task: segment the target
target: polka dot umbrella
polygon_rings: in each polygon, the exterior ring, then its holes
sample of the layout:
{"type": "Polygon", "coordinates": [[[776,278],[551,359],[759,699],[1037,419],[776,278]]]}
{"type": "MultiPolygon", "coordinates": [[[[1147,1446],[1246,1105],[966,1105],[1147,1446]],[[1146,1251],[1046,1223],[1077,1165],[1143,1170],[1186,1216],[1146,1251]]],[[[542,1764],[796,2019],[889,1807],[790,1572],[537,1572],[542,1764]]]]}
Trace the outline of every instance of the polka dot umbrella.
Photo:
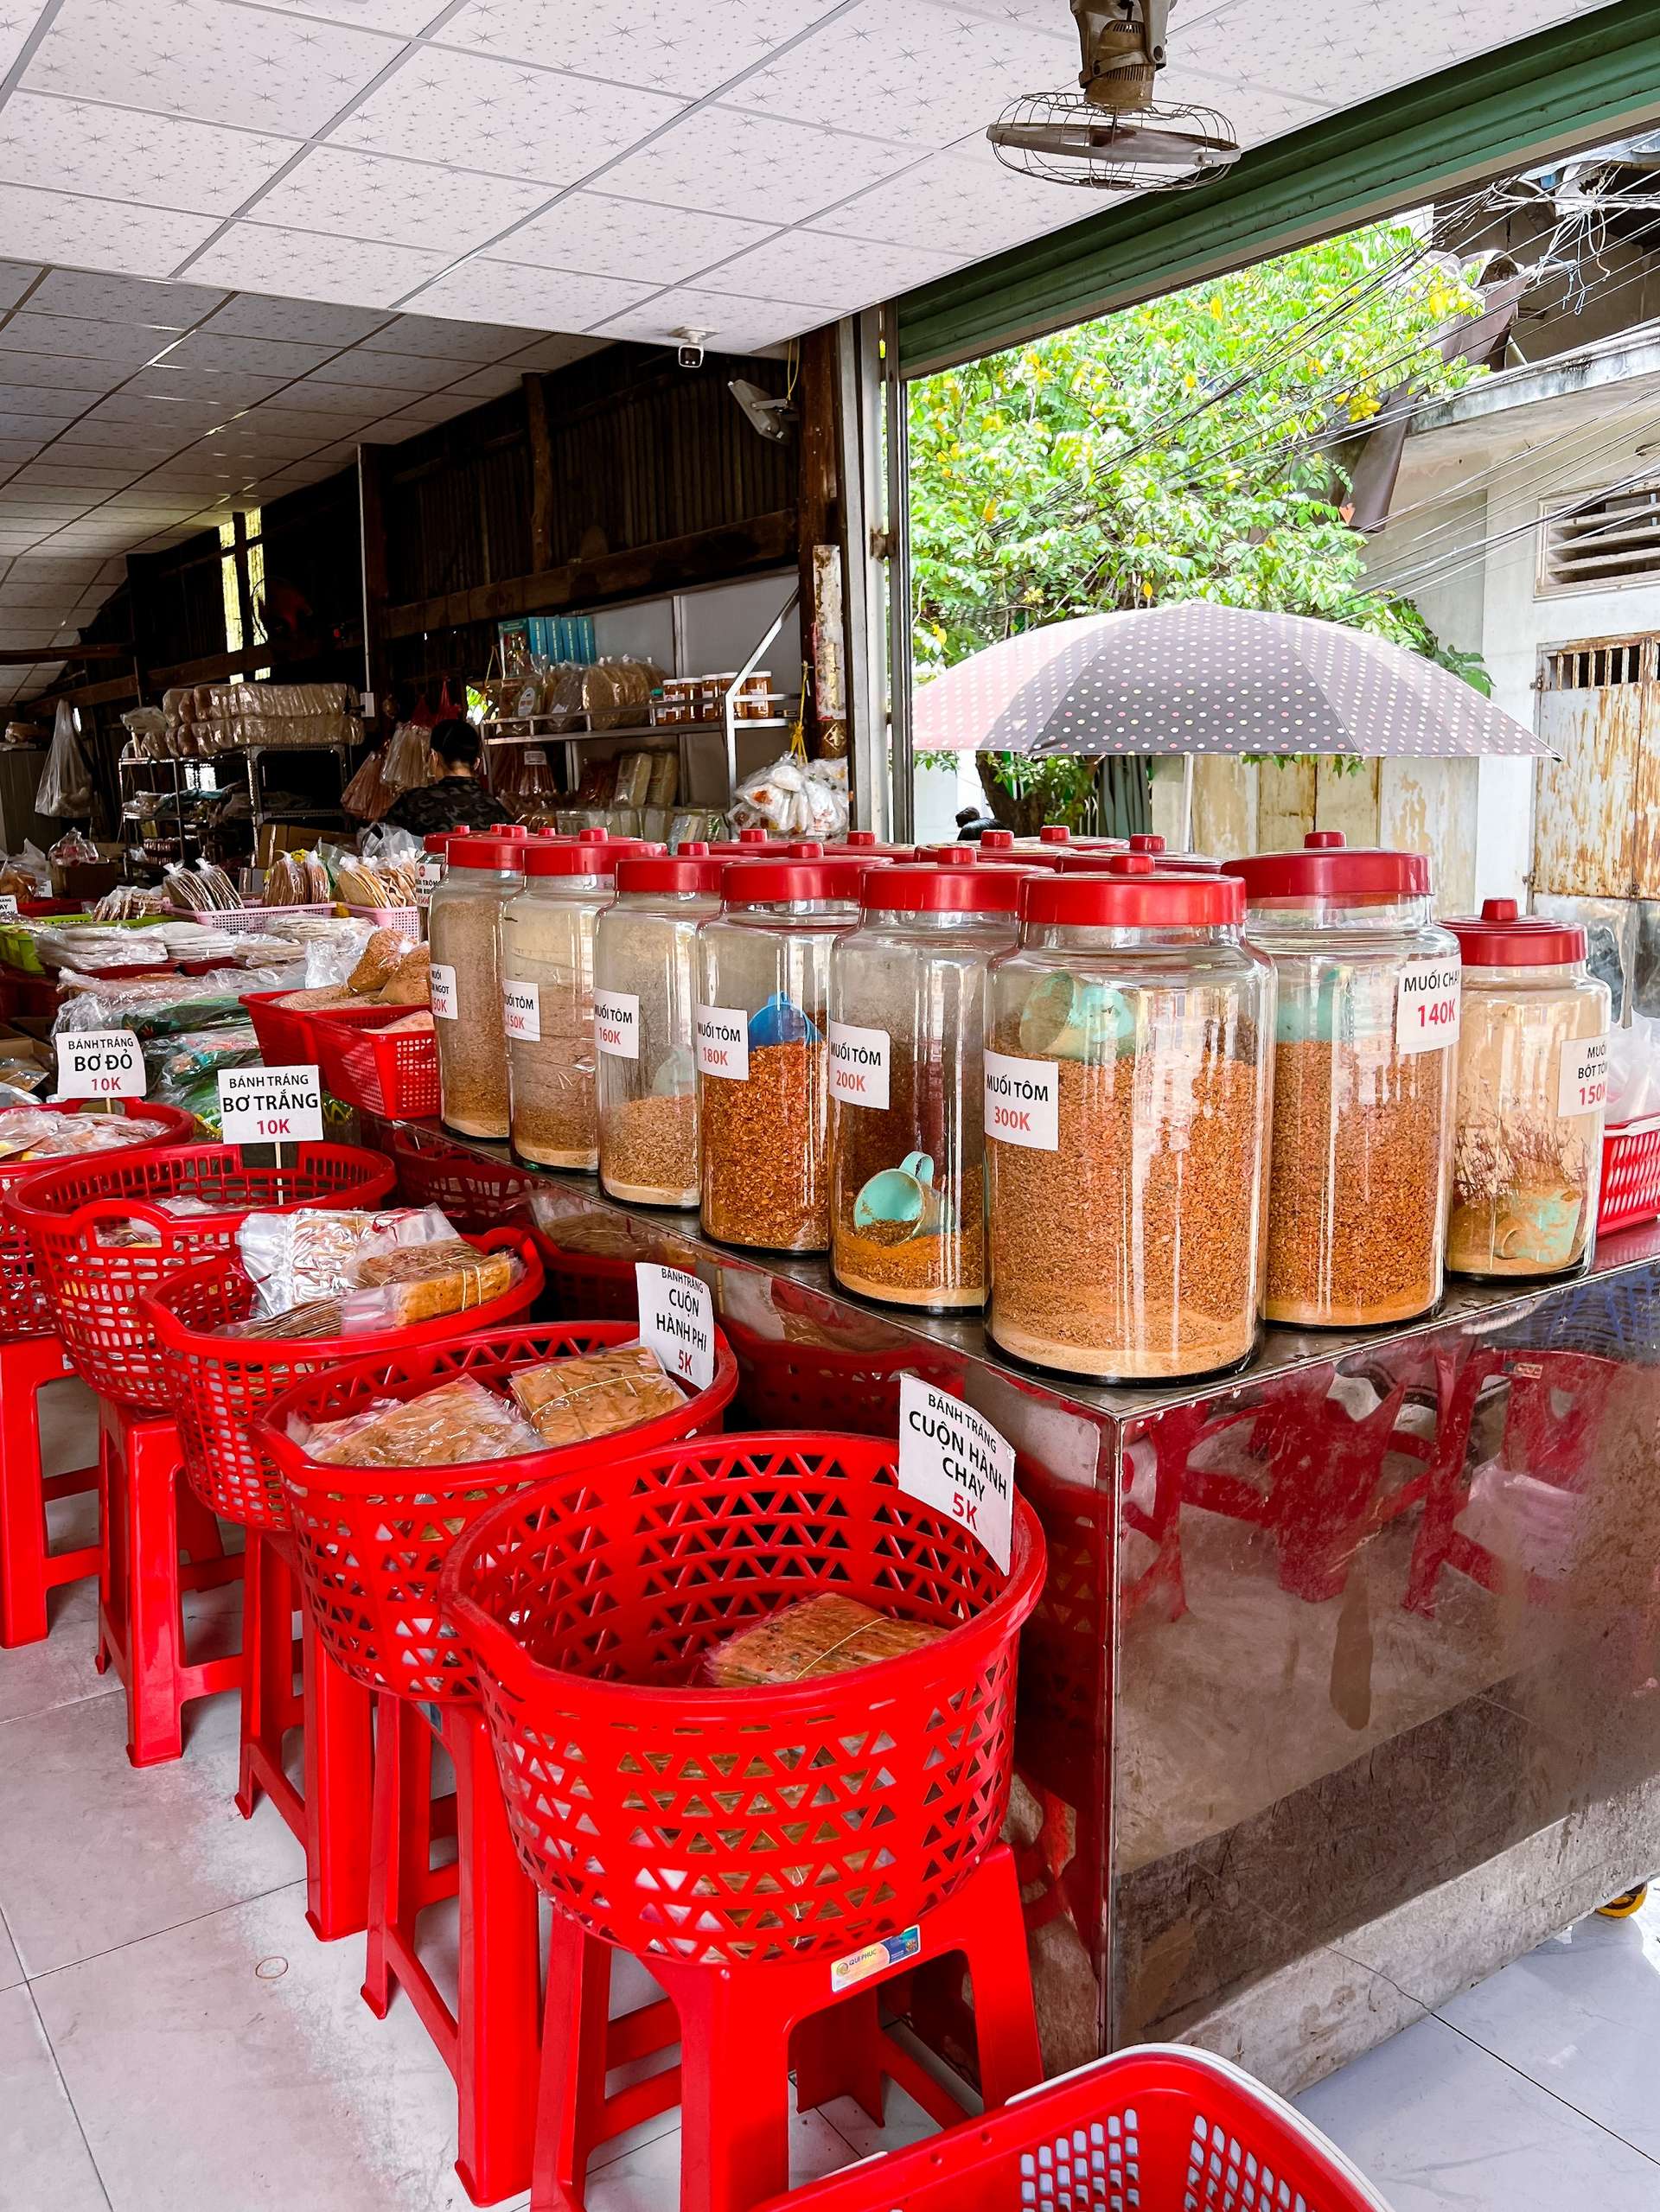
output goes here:
{"type": "Polygon", "coordinates": [[[1193,602],[1066,620],[989,647],[917,688],[912,738],[917,749],[1007,751],[1028,755],[1306,754],[1431,757],[1545,754],[1547,743],[1451,673],[1401,647],[1325,620],[1193,602]]]}

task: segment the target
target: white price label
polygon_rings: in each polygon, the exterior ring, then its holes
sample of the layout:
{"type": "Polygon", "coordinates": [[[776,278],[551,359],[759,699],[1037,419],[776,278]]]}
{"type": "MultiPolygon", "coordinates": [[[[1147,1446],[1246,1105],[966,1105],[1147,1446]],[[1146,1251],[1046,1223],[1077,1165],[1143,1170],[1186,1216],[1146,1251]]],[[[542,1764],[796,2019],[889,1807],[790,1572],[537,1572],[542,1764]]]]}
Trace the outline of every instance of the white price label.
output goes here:
{"type": "Polygon", "coordinates": [[[506,1036],[512,1041],[533,1043],[540,1042],[540,992],[537,984],[525,981],[504,980],[502,987],[503,1016],[506,1036]]]}
{"type": "Polygon", "coordinates": [[[430,969],[430,986],[431,1009],[436,1019],[456,1020],[459,1017],[456,972],[453,966],[432,963],[430,969]]]}
{"type": "Polygon", "coordinates": [[[1433,957],[1409,959],[1401,971],[1396,991],[1395,1042],[1399,1053],[1414,1054],[1455,1044],[1459,1036],[1461,993],[1461,963],[1456,955],[1446,959],[1433,957]]]}
{"type": "Polygon", "coordinates": [[[675,1268],[648,1263],[636,1263],[640,1341],[656,1351],[668,1373],[700,1391],[713,1383],[715,1370],[715,1327],[710,1289],[699,1278],[675,1268]]]}
{"type": "Polygon", "coordinates": [[[423,902],[427,901],[442,879],[444,872],[444,861],[443,854],[425,854],[418,865],[418,899],[423,902]]]}
{"type": "Polygon", "coordinates": [[[139,1042],[131,1030],[66,1032],[56,1038],[58,1069],[57,1098],[62,1100],[143,1098],[146,1089],[146,1073],[139,1042]]]}
{"type": "Polygon", "coordinates": [[[1006,1572],[1011,1558],[1015,1453],[1012,1446],[971,1406],[913,1374],[900,1376],[899,1486],[903,1491],[963,1526],[1006,1572]]]}
{"type": "Polygon", "coordinates": [[[1005,1142],[1049,1151],[1059,1151],[1058,1120],[1059,1068],[1057,1062],[1011,1056],[987,1050],[984,1055],[984,1125],[986,1136],[1005,1142]]]}
{"type": "Polygon", "coordinates": [[[297,1064],[272,1068],[261,1067],[220,1070],[218,1079],[221,1133],[226,1144],[271,1144],[320,1141],[323,1136],[321,1083],[316,1065],[297,1064]]]}
{"type": "Polygon", "coordinates": [[[890,1040],[888,1033],[880,1030],[831,1022],[828,1026],[830,1093],[843,1103],[885,1111],[890,1106],[890,1040]]]}
{"type": "Polygon", "coordinates": [[[597,1050],[614,1057],[638,1061],[639,1056],[640,1000],[637,995],[596,991],[594,1001],[596,1042],[597,1050]]]}
{"type": "Polygon", "coordinates": [[[748,1018],[743,1010],[698,1005],[695,1013],[697,1063],[699,1072],[709,1076],[746,1081],[749,1076],[748,1018]]]}
{"type": "Polygon", "coordinates": [[[0,896],[0,921],[16,921],[18,917],[18,903],[16,896],[12,895],[0,896]]]}
{"type": "Polygon", "coordinates": [[[1565,1041],[1561,1049],[1558,1113],[1566,1119],[1600,1110],[1606,1104],[1609,1038],[1605,1031],[1594,1036],[1565,1041]]]}

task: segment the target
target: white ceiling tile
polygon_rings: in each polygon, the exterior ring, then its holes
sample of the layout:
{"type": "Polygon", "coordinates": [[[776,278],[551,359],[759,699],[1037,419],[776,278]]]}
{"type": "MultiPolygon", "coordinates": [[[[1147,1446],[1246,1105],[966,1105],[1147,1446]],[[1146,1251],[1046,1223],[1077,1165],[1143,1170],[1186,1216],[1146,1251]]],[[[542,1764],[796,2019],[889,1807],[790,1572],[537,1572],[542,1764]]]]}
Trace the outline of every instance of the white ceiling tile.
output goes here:
{"type": "Polygon", "coordinates": [[[42,272],[38,267],[10,261],[0,261],[0,311],[16,306],[42,272]]]}
{"type": "Polygon", "coordinates": [[[546,188],[518,180],[327,146],[316,148],[260,200],[254,212],[259,221],[335,236],[442,250],[447,258],[482,245],[543,203],[546,188]]]}
{"type": "Polygon", "coordinates": [[[264,404],[259,413],[262,419],[268,411],[309,416],[339,417],[349,410],[356,421],[367,419],[374,411],[374,403],[361,389],[322,383],[315,378],[306,378],[285,387],[277,398],[264,404]]]}
{"type": "Polygon", "coordinates": [[[164,367],[219,373],[243,371],[282,382],[303,376],[329,360],[334,348],[321,345],[267,340],[221,332],[216,324],[186,334],[166,354],[164,367]]]}
{"type": "Polygon", "coordinates": [[[43,354],[20,349],[0,354],[0,372],[9,386],[39,386],[50,393],[103,392],[121,380],[126,372],[108,362],[60,354],[43,354]]]}
{"type": "Polygon", "coordinates": [[[552,336],[541,339],[508,356],[504,364],[521,373],[527,371],[554,372],[603,349],[604,341],[568,336],[552,336]]]}
{"type": "Polygon", "coordinates": [[[450,312],[459,316],[485,316],[497,321],[515,318],[530,328],[581,330],[647,296],[650,286],[481,259],[466,262],[422,290],[411,303],[423,309],[450,312]]]}
{"type": "Polygon", "coordinates": [[[173,334],[129,324],[112,324],[66,316],[41,316],[24,310],[13,315],[0,329],[0,375],[4,372],[4,355],[16,351],[42,355],[67,354],[110,364],[118,369],[141,367],[165,347],[173,334]]]}
{"type": "Polygon", "coordinates": [[[508,176],[537,179],[552,185],[572,183],[634,146],[680,112],[686,102],[621,85],[433,47],[412,57],[334,131],[333,143],[391,155],[450,147],[458,163],[508,176]]]}
{"type": "Polygon", "coordinates": [[[458,380],[451,389],[456,396],[467,398],[474,405],[487,398],[498,397],[520,387],[522,381],[522,372],[504,363],[480,369],[458,380]]]}
{"type": "Polygon", "coordinates": [[[172,118],[158,130],[154,115],[128,107],[16,91],[0,115],[0,181],[201,213],[228,214],[298,150],[299,141],[172,118]]]}
{"type": "Polygon", "coordinates": [[[684,287],[659,295],[647,303],[617,316],[600,329],[603,336],[667,344],[683,327],[706,332],[705,344],[713,349],[742,354],[752,352],[820,325],[824,319],[821,310],[800,305],[766,303],[684,287]]]}
{"type": "Polygon", "coordinates": [[[41,449],[41,442],[31,438],[22,439],[7,437],[0,438],[0,462],[22,462],[33,459],[41,449]]]}
{"type": "Polygon", "coordinates": [[[359,305],[388,305],[447,265],[450,253],[324,236],[316,233],[274,228],[245,220],[233,225],[196,260],[193,272],[246,289],[269,290],[359,305]]]}
{"type": "Polygon", "coordinates": [[[438,34],[444,42],[495,55],[577,70],[681,96],[700,98],[835,10],[842,0],[749,0],[740,10],[726,0],[471,0],[438,34]]]}
{"type": "Polygon", "coordinates": [[[978,134],[812,219],[813,230],[898,245],[912,245],[964,260],[975,259],[1095,213],[1122,195],[1079,191],[1070,193],[1012,171],[1001,163],[983,135],[978,134]]]}
{"type": "Polygon", "coordinates": [[[606,172],[605,192],[662,204],[781,223],[794,221],[905,166],[915,156],[910,148],[841,134],[807,121],[790,121],[711,106],[677,122],[648,149],[628,158],[606,172]]]}
{"type": "Polygon", "coordinates": [[[769,236],[775,226],[579,190],[519,228],[495,250],[497,256],[526,264],[568,269],[585,273],[666,284],[680,281],[769,236]]]}
{"type": "MultiPolygon", "coordinates": [[[[98,581],[99,565],[96,560],[37,558],[18,559],[7,573],[13,578],[28,577],[58,583],[76,583],[89,587],[98,581]]],[[[98,595],[95,603],[102,603],[102,595],[98,595]]]]}
{"type": "Polygon", "coordinates": [[[437,395],[418,398],[384,419],[405,424],[412,435],[470,411],[480,403],[476,396],[459,393],[455,395],[437,395]]]}
{"type": "Polygon", "coordinates": [[[167,403],[192,400],[203,411],[210,411],[212,419],[222,420],[284,388],[284,379],[245,373],[193,371],[162,364],[136,372],[121,388],[129,396],[167,403]]]}
{"type": "Polygon", "coordinates": [[[73,594],[67,592],[63,580],[21,578],[13,571],[0,584],[0,606],[13,608],[67,608],[73,602],[73,594]]]}
{"type": "Polygon", "coordinates": [[[364,351],[389,350],[431,356],[443,360],[488,361],[514,349],[522,342],[523,332],[519,327],[482,322],[463,323],[412,313],[399,316],[364,341],[364,351]]]}
{"type": "Polygon", "coordinates": [[[101,584],[117,584],[126,581],[126,570],[124,558],[104,562],[99,568],[96,580],[101,584]]]}
{"type": "Polygon", "coordinates": [[[57,449],[50,449],[39,462],[29,464],[14,476],[6,489],[31,482],[64,488],[83,488],[91,491],[118,488],[132,480],[136,468],[143,464],[99,466],[57,459],[57,449]]]}
{"type": "Polygon", "coordinates": [[[302,16],[318,17],[391,33],[412,35],[425,29],[439,11],[443,0],[264,0],[264,5],[290,10],[302,16]]]}
{"type": "Polygon", "coordinates": [[[336,355],[310,381],[337,386],[358,386],[429,392],[447,383],[466,365],[431,356],[360,347],[336,355]]]}
{"type": "Polygon", "coordinates": [[[864,0],[864,4],[821,25],[766,68],[751,75],[726,96],[732,105],[777,116],[845,120],[873,137],[919,146],[947,144],[978,125],[983,128],[1019,95],[1076,77],[1078,45],[1069,16],[1057,6],[1052,31],[1033,24],[987,21],[957,9],[920,8],[915,0],[864,0]]]}
{"type": "Polygon", "coordinates": [[[278,400],[264,403],[239,419],[248,426],[251,432],[305,439],[313,446],[340,436],[374,416],[374,409],[360,405],[345,411],[311,410],[285,405],[286,392],[278,400]]]}
{"type": "Polygon", "coordinates": [[[11,428],[10,435],[48,437],[64,425],[89,404],[88,395],[78,393],[60,393],[28,387],[0,387],[0,415],[11,428]]]}
{"type": "Polygon", "coordinates": [[[206,240],[216,226],[214,218],[161,209],[124,206],[101,200],[0,184],[0,235],[10,247],[48,261],[93,262],[102,270],[139,276],[163,277],[206,240]]]}
{"type": "Polygon", "coordinates": [[[310,300],[265,297],[254,292],[234,295],[211,319],[207,329],[216,336],[243,336],[295,342],[328,350],[353,345],[373,333],[386,319],[380,311],[330,305],[310,300]]]}
{"type": "Polygon", "coordinates": [[[785,233],[706,273],[701,288],[748,297],[790,302],[840,314],[892,296],[943,274],[954,265],[951,258],[910,248],[840,238],[803,229],[785,233]]]}
{"type": "Polygon", "coordinates": [[[42,283],[27,302],[29,312],[150,326],[162,329],[182,330],[212,310],[227,296],[216,289],[186,284],[171,284],[55,267],[47,271],[42,283]]]}
{"type": "Polygon", "coordinates": [[[137,106],[157,113],[214,121],[235,114],[254,130],[304,137],[318,131],[402,50],[396,38],[218,0],[67,0],[23,73],[26,88],[137,106]]]}

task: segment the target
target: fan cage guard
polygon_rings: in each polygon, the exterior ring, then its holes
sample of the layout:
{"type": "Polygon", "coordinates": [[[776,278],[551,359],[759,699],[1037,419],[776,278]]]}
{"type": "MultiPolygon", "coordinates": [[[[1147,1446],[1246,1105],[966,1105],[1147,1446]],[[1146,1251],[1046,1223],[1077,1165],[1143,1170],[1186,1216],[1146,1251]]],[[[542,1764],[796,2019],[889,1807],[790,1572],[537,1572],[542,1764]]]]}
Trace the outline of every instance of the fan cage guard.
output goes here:
{"type": "Polygon", "coordinates": [[[1197,105],[1156,104],[1120,116],[1092,103],[1078,92],[1062,92],[1027,96],[1012,103],[986,132],[999,161],[1012,170],[1040,180],[1090,189],[1130,191],[1191,189],[1225,172],[1240,156],[1228,119],[1214,109],[1197,105]],[[1173,158],[1149,159],[1155,150],[1173,158]],[[1185,171],[1177,165],[1177,156],[1190,163],[1185,171]]]}

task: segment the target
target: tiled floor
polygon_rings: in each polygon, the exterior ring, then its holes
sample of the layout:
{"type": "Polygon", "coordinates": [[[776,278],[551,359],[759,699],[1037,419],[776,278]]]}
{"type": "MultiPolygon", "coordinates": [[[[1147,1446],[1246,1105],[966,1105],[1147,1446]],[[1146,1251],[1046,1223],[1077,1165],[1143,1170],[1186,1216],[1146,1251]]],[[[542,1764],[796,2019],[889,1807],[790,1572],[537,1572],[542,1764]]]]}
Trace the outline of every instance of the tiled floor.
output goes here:
{"type": "MultiPolygon", "coordinates": [[[[378,2024],[361,2001],[361,1945],[319,1946],[305,1928],[297,1845],[267,1807],[246,1824],[234,1814],[235,1710],[229,1698],[199,1705],[182,1763],[135,1774],[125,1760],[121,1696],[92,1670],[92,1603],[86,1587],[61,1595],[47,1644],[0,1654],[0,2212],[460,2212],[466,2201],[454,2174],[454,2100],[448,2077],[405,2002],[378,2024]]],[[[1660,2034],[1660,1902],[1630,1922],[1587,1921],[1318,2086],[1300,2101],[1401,2212],[1653,2212],[1660,2203],[1660,2108],[1652,2089],[1660,2034]]],[[[674,2212],[678,2139],[671,2117],[608,2149],[590,2180],[589,2212],[674,2212]]],[[[795,2122],[795,2178],[804,2180],[880,2147],[874,2131],[850,2104],[795,2122]]],[[[886,2139],[923,2132],[920,2115],[901,2099],[886,2139]]]]}

